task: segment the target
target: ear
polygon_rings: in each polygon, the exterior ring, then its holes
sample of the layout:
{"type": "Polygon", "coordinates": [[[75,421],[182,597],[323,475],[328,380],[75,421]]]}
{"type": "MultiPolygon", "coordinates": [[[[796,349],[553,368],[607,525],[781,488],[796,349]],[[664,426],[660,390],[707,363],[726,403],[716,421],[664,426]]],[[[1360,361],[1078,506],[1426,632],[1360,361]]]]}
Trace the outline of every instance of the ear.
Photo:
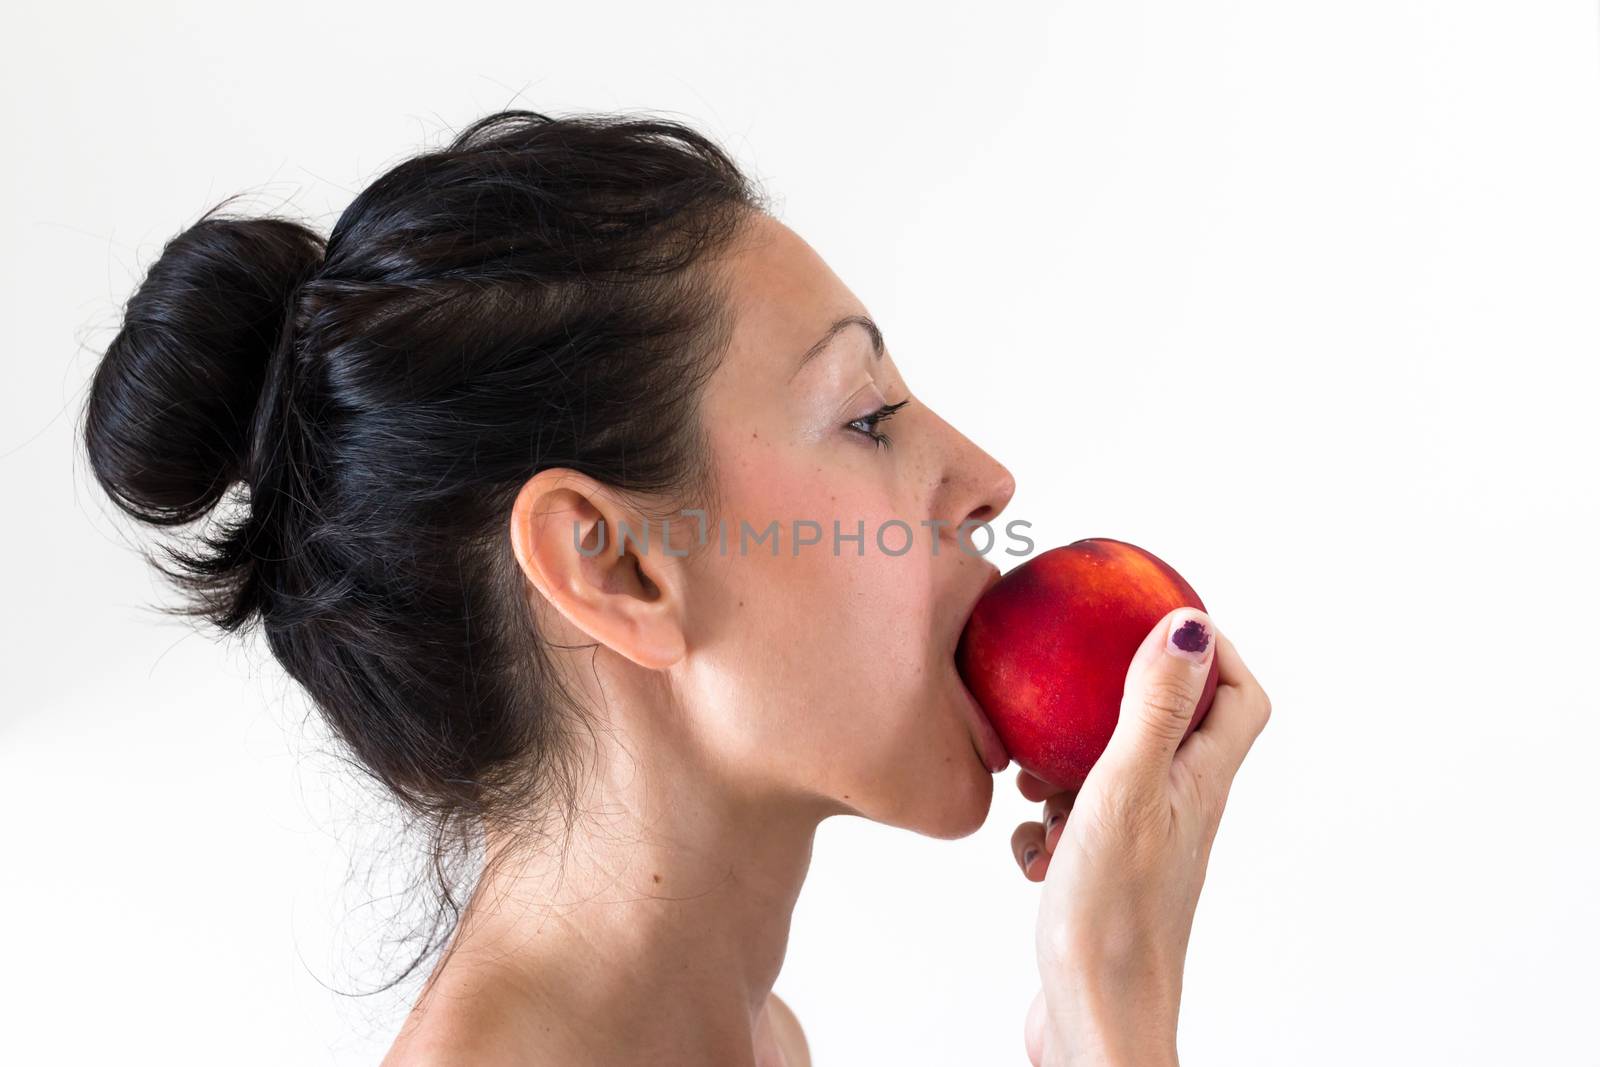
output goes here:
{"type": "Polygon", "coordinates": [[[564,467],[542,470],[523,485],[515,501],[510,520],[510,536],[520,568],[545,599],[579,630],[643,668],[662,669],[680,660],[686,649],[679,557],[668,552],[661,522],[649,524],[595,479],[564,467]]]}

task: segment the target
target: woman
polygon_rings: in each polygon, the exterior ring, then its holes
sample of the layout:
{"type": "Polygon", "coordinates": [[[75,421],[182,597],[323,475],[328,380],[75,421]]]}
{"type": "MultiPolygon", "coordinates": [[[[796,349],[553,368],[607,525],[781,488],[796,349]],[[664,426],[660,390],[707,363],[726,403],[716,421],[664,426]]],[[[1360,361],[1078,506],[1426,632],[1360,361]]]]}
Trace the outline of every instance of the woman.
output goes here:
{"type": "MultiPolygon", "coordinates": [[[[1004,510],[1014,488],[1007,470],[915,399],[867,310],[710,141],[678,123],[610,116],[551,118],[520,110],[483,117],[446,147],[399,164],[358,195],[325,241],[294,221],[208,215],[170,242],[133,296],[93,381],[82,432],[97,481],[129,513],[161,527],[191,523],[230,499],[213,527],[157,565],[190,594],[182,609],[231,632],[253,621],[364,767],[433,828],[437,871],[449,855],[481,848],[482,868],[458,920],[444,880],[442,954],[384,1063],[807,1064],[797,1020],[772,993],[819,822],[846,813],[950,839],[979,829],[1006,759],[954,670],[953,650],[970,607],[996,573],[969,536],[1004,510]],[[873,535],[897,519],[919,537],[906,551],[873,535]]],[[[1019,776],[1045,817],[1017,828],[1011,847],[1027,878],[1045,883],[1037,930],[1042,988],[1025,1020],[1025,1042],[1034,1064],[1172,1062],[1184,946],[1227,785],[1269,710],[1264,693],[1203,613],[1182,610],[1161,621],[1132,664],[1118,736],[1076,798],[1019,776]],[[1221,682],[1206,722],[1177,748],[1213,655],[1221,682]]]]}

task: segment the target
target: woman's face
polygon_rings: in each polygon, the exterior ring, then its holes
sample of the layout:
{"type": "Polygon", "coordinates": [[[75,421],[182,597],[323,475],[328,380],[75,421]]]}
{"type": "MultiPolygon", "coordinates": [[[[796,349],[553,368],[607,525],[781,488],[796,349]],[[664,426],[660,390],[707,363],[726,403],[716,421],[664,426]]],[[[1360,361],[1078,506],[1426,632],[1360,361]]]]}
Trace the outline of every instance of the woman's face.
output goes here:
{"type": "Polygon", "coordinates": [[[963,836],[982,825],[992,796],[992,773],[981,760],[967,694],[954,667],[953,650],[970,608],[998,570],[979,550],[990,543],[970,525],[995,519],[1014,493],[1011,473],[914,397],[886,344],[880,354],[869,327],[851,320],[814,350],[837,321],[868,312],[809,245],[778,221],[757,215],[746,238],[725,262],[732,279],[735,323],[731,346],[702,398],[701,417],[712,451],[720,509],[709,517],[705,545],[686,560],[686,656],[676,667],[681,694],[733,776],[751,786],[825,798],[866,817],[941,837],[963,836]],[[873,414],[898,403],[893,416],[874,425],[873,414]]]}

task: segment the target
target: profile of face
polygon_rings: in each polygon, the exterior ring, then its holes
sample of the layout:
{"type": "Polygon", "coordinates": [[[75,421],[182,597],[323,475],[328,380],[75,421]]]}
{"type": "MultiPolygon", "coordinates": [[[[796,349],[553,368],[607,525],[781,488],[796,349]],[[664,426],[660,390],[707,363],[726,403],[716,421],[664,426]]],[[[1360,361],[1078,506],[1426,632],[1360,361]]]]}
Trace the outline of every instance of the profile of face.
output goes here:
{"type": "Polygon", "coordinates": [[[657,538],[585,556],[576,543],[593,544],[598,518],[621,519],[605,493],[583,480],[543,471],[525,487],[512,523],[520,561],[547,601],[649,692],[670,709],[677,742],[742,795],[792,798],[938,837],[964,836],[981,826],[992,798],[993,774],[984,764],[953,653],[967,613],[998,570],[978,549],[988,547],[973,525],[996,520],[1015,490],[1011,473],[914,397],[886,343],[880,351],[866,309],[810,246],[781,222],[759,215],[723,261],[731,284],[734,326],[730,344],[698,405],[714,472],[717,509],[707,515],[703,545],[696,516],[671,520],[676,556],[657,538]]]}

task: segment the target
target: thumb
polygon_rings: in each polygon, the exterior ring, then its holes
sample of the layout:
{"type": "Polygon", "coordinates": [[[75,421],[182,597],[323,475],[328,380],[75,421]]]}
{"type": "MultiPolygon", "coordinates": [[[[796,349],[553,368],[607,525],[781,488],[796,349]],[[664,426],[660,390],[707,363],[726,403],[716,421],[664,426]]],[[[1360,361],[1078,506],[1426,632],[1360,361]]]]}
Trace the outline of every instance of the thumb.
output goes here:
{"type": "Polygon", "coordinates": [[[1205,612],[1184,606],[1169,613],[1147,635],[1130,664],[1117,723],[1102,759],[1124,773],[1139,775],[1165,775],[1178,745],[1188,732],[1212,665],[1215,645],[1213,624],[1205,612]]]}

